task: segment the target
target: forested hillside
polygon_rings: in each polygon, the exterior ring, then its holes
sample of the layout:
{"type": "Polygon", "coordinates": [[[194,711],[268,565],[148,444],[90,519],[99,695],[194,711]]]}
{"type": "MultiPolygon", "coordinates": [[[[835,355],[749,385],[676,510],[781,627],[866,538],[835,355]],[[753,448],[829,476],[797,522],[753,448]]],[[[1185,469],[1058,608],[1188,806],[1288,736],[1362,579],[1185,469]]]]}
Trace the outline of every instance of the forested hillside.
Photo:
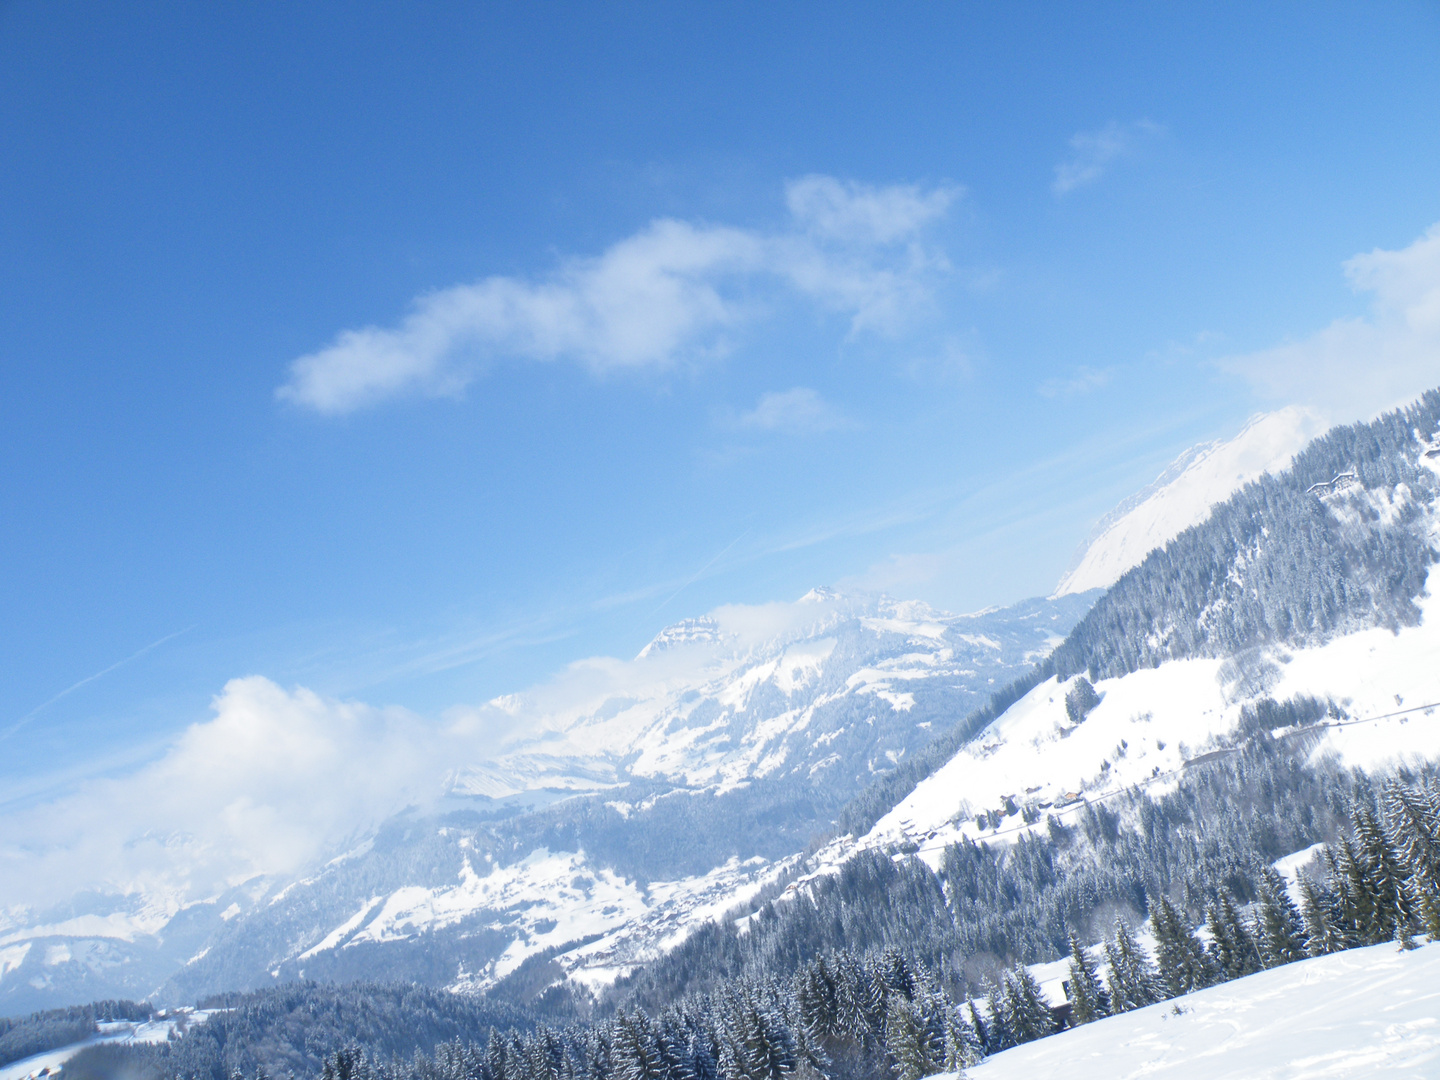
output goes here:
{"type": "Polygon", "coordinates": [[[1264,475],[1215,508],[1206,522],[1188,529],[1118,580],[1052,655],[1056,672],[1063,677],[1087,671],[1092,679],[1117,676],[1169,660],[1193,656],[1229,656],[1257,646],[1314,644],[1336,634],[1371,625],[1414,625],[1419,613],[1414,602],[1437,555],[1428,517],[1440,487],[1430,450],[1440,424],[1440,390],[1432,390],[1412,405],[1368,423],[1334,428],[1297,455],[1290,469],[1278,475],[1264,475]]]}

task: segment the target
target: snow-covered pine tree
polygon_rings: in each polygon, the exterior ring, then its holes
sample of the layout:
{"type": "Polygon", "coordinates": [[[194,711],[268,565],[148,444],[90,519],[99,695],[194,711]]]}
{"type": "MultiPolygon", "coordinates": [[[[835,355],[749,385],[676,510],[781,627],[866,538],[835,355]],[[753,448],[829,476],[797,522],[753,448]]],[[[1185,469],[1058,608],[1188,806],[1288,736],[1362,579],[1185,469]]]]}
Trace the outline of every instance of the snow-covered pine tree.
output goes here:
{"type": "MultiPolygon", "coordinates": [[[[941,1069],[948,1073],[963,1073],[964,1068],[977,1063],[983,1058],[983,1040],[974,1028],[961,1017],[960,1011],[947,1003],[943,1014],[944,1048],[941,1069]]],[[[972,1002],[970,1006],[972,1018],[977,1018],[972,1002]]]]}
{"type": "Polygon", "coordinates": [[[839,1034],[839,1017],[837,988],[823,957],[806,966],[797,983],[796,996],[801,1030],[807,1039],[816,1042],[839,1034]]]}
{"type": "Polygon", "coordinates": [[[837,1001],[837,1023],[838,1029],[864,1045],[869,1045],[876,1036],[871,1020],[871,987],[867,972],[850,953],[841,953],[834,967],[837,1001]]]}
{"type": "Polygon", "coordinates": [[[1301,897],[1300,911],[1305,930],[1307,955],[1313,957],[1343,950],[1350,945],[1339,922],[1336,898],[1328,890],[1324,890],[1302,870],[1297,874],[1297,884],[1301,897]]]}
{"type": "Polygon", "coordinates": [[[922,1004],[908,999],[896,991],[889,996],[886,1025],[886,1043],[898,1080],[920,1080],[939,1071],[944,1057],[943,1037],[933,1030],[922,1004]]]}
{"type": "Polygon", "coordinates": [[[1304,929],[1301,916],[1290,897],[1284,881],[1272,866],[1260,867],[1258,889],[1260,898],[1258,912],[1260,931],[1260,951],[1265,967],[1272,968],[1304,958],[1306,954],[1304,929]]]}
{"type": "Polygon", "coordinates": [[[636,1009],[633,1013],[618,1013],[613,1024],[614,1042],[612,1050],[613,1077],[617,1080],[670,1080],[667,1064],[662,1055],[657,1031],[654,1024],[643,1010],[636,1009]]]}
{"type": "Polygon", "coordinates": [[[1003,1005],[1003,991],[998,981],[990,980],[987,992],[988,1039],[986,1045],[987,1053],[993,1054],[1017,1045],[1016,1036],[1009,1026],[1003,1005]]]}
{"type": "Polygon", "coordinates": [[[1105,949],[1109,970],[1108,986],[1112,1010],[1118,1013],[1149,1005],[1160,999],[1159,978],[1152,961],[1131,935],[1123,920],[1116,916],[1112,941],[1106,942],[1105,949]]]}
{"type": "Polygon", "coordinates": [[[797,1064],[793,1038],[780,1017],[757,1000],[755,995],[746,992],[738,1003],[734,1026],[736,1061],[740,1073],[748,1080],[779,1080],[795,1071],[797,1064]]]}
{"type": "MultiPolygon", "coordinates": [[[[484,1068],[488,1080],[511,1080],[506,1059],[507,1055],[507,1043],[493,1025],[489,1030],[484,1057],[484,1068]]],[[[597,1076],[594,1080],[600,1080],[597,1076]]]]}
{"type": "Polygon", "coordinates": [[[1412,880],[1418,879],[1419,888],[1433,895],[1440,895],[1440,818],[1423,792],[1392,781],[1384,789],[1385,824],[1387,837],[1412,880]]]}
{"type": "Polygon", "coordinates": [[[1018,1043],[1028,1042],[1052,1034],[1056,1029],[1053,1015],[1033,974],[1020,962],[1004,974],[1000,1002],[1007,1026],[1018,1043]]]}
{"type": "Polygon", "coordinates": [[[887,1015],[889,1006],[888,999],[890,995],[900,994],[908,1000],[913,999],[916,989],[916,973],[913,967],[901,952],[892,946],[883,951],[876,966],[877,982],[882,986],[885,994],[887,1015]]]}
{"type": "Polygon", "coordinates": [[[1208,986],[1214,981],[1213,970],[1202,944],[1191,931],[1164,893],[1150,897],[1151,929],[1156,941],[1156,959],[1159,967],[1160,979],[1167,997],[1174,997],[1208,986]]]}
{"type": "Polygon", "coordinates": [[[1440,940],[1440,813],[1436,809],[1434,799],[1421,790],[1412,789],[1393,781],[1385,788],[1386,828],[1391,845],[1404,864],[1407,875],[1408,906],[1420,928],[1431,940],[1440,940]]]}
{"type": "Polygon", "coordinates": [[[1207,928],[1211,938],[1208,949],[1212,965],[1220,982],[1242,977],[1260,970],[1262,965],[1257,945],[1245,927],[1228,892],[1220,891],[1207,907],[1207,928]]]}
{"type": "Polygon", "coordinates": [[[1341,837],[1337,846],[1326,851],[1327,862],[1330,873],[1330,888],[1336,899],[1336,907],[1339,914],[1338,925],[1348,945],[1375,944],[1376,920],[1374,900],[1366,881],[1366,868],[1362,859],[1350,837],[1341,837]]]}
{"type": "Polygon", "coordinates": [[[973,999],[968,1002],[969,1024],[974,1031],[982,1054],[992,1052],[992,1034],[989,1025],[976,1007],[975,1003],[973,999]]]}
{"type": "Polygon", "coordinates": [[[1098,976],[1096,963],[1090,957],[1072,928],[1069,935],[1070,956],[1069,967],[1069,981],[1071,1008],[1071,1022],[1077,1026],[1110,1015],[1109,997],[1098,976]]]}
{"type": "Polygon", "coordinates": [[[1361,880],[1370,899],[1371,921],[1367,937],[1372,944],[1407,936],[1413,913],[1410,908],[1406,867],[1395,850],[1374,808],[1367,801],[1361,800],[1356,807],[1353,816],[1354,834],[1358,852],[1363,860],[1361,880]]]}

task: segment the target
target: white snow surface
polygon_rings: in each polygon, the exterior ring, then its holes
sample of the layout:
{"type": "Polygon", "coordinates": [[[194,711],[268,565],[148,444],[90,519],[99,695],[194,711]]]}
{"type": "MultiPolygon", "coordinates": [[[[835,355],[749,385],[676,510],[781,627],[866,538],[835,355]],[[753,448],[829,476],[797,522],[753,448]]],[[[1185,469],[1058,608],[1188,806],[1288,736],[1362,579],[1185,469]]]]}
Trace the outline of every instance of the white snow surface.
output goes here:
{"type": "Polygon", "coordinates": [[[1111,586],[1128,570],[1140,564],[1150,551],[1167,543],[1185,529],[1206,520],[1213,506],[1264,473],[1284,470],[1297,452],[1327,427],[1320,415],[1300,407],[1293,406],[1253,418],[1233,440],[1196,445],[1176,459],[1152,484],[1121,504],[1099,522],[1080,554],[1058,584],[1055,595],[1063,595],[1111,586]]]}
{"type": "Polygon", "coordinates": [[[1440,1075],[1440,943],[1405,952],[1388,943],[1298,962],[1068,1031],[1002,1052],[967,1070],[969,1080],[1028,1080],[1033,1077],[1064,1077],[1068,1080],[1338,1080],[1370,1078],[1434,1078],[1440,1075]]]}

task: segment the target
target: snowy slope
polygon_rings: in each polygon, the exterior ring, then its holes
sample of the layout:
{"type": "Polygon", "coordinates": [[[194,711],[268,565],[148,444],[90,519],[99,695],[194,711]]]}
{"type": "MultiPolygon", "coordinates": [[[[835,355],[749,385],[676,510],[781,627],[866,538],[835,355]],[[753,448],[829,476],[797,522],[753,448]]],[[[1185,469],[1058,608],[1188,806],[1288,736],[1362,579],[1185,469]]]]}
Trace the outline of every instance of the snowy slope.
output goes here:
{"type": "Polygon", "coordinates": [[[1253,418],[1233,440],[1198,445],[1182,454],[1151,485],[1122,503],[1099,522],[1056,588],[1056,596],[1111,586],[1127,570],[1139,564],[1149,552],[1207,517],[1211,507],[1262,473],[1280,471],[1325,426],[1316,413],[1294,406],[1253,418]]]}
{"type": "Polygon", "coordinates": [[[1297,962],[1065,1032],[999,1053],[967,1071],[970,1080],[1010,1080],[1061,1076],[1074,1080],[1359,1080],[1363,1078],[1432,1078],[1440,1074],[1440,944],[1427,945],[1408,953],[1386,944],[1297,962]]]}
{"type": "Polygon", "coordinates": [[[1245,689],[1224,677],[1237,672],[1220,659],[1180,660],[1095,684],[1101,703],[1077,725],[1068,720],[1063,699],[1075,680],[1048,680],[1026,695],[887,814],[859,844],[864,846],[919,845],[922,854],[936,853],[962,837],[1012,839],[1026,829],[1019,815],[1008,815],[998,829],[982,829],[975,820],[980,811],[1001,810],[1008,797],[1019,810],[1030,804],[1065,821],[1080,812],[1084,801],[1103,801],[1136,784],[1158,793],[1205,754],[1225,750],[1244,705],[1266,695],[1282,701],[1302,694],[1338,702],[1348,717],[1307,730],[1316,755],[1334,754],[1347,765],[1373,769],[1401,763],[1408,755],[1440,760],[1440,570],[1433,569],[1420,625],[1395,632],[1378,628],[1342,636],[1322,646],[1253,659],[1254,665],[1269,668],[1259,687],[1244,678],[1245,689]]]}
{"type": "MultiPolygon", "coordinates": [[[[513,973],[527,959],[549,953],[556,971],[593,987],[608,983],[750,897],[784,871],[822,821],[784,835],[786,809],[774,810],[775,791],[835,805],[977,706],[995,687],[1049,652],[1088,605],[1084,599],[1028,602],[1010,609],[955,616],[918,604],[815,590],[795,604],[756,609],[728,609],[666,629],[631,663],[620,694],[613,679],[560,707],[549,687],[505,699],[503,706],[527,733],[491,762],[458,771],[451,805],[469,796],[482,806],[541,790],[601,793],[574,805],[589,821],[603,816],[603,829],[574,832],[563,847],[520,840],[518,853],[505,852],[459,820],[414,825],[431,831],[439,873],[414,875],[389,889],[374,890],[373,880],[397,855],[385,841],[290,889],[244,921],[176,980],[187,994],[206,979],[235,984],[230,958],[265,941],[269,977],[344,977],[388,969],[399,951],[433,951],[449,938],[454,985],[479,989],[513,973]],[[653,853],[640,864],[615,860],[604,841],[661,849],[686,813],[735,822],[747,835],[722,834],[712,851],[698,829],[675,838],[678,858],[653,853]],[[294,911],[312,920],[320,896],[327,920],[296,923],[294,911]]],[[[548,811],[565,834],[566,809],[548,811]]]]}

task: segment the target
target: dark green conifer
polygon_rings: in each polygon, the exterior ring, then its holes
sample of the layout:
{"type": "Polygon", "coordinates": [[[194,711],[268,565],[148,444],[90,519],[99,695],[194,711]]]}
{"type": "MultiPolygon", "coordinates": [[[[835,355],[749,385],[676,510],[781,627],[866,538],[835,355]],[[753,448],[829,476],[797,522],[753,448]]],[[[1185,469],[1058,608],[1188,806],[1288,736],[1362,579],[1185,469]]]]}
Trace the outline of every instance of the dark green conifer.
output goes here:
{"type": "Polygon", "coordinates": [[[1112,1010],[1117,1013],[1139,1008],[1160,1000],[1161,994],[1158,975],[1151,960],[1134,940],[1122,919],[1116,916],[1112,941],[1106,942],[1105,949],[1109,970],[1108,987],[1112,1010]]]}
{"type": "Polygon", "coordinates": [[[1306,942],[1301,914],[1290,897],[1284,881],[1272,867],[1264,866],[1260,869],[1258,918],[1260,929],[1260,951],[1265,967],[1271,968],[1302,959],[1306,956],[1306,942]]]}
{"type": "Polygon", "coordinates": [[[1213,980],[1212,968],[1203,946],[1186,924],[1168,898],[1161,893],[1150,898],[1151,919],[1150,924],[1156,943],[1156,960],[1159,966],[1160,978],[1167,997],[1175,997],[1210,985],[1213,980]]]}
{"type": "Polygon", "coordinates": [[[1032,1041],[1053,1033],[1055,1029],[1054,1017],[1037,981],[1025,965],[1017,963],[1015,967],[1004,974],[1000,1002],[1006,1024],[1017,1043],[1032,1041]]]}
{"type": "Polygon", "coordinates": [[[1257,945],[1245,927],[1228,892],[1220,892],[1207,907],[1207,928],[1211,938],[1208,949],[1212,966],[1218,980],[1223,981],[1243,977],[1261,969],[1261,962],[1257,945]]]}
{"type": "Polygon", "coordinates": [[[1307,956],[1317,956],[1339,951],[1349,946],[1337,917],[1336,904],[1333,896],[1325,892],[1301,870],[1298,875],[1297,881],[1301,897],[1301,916],[1304,924],[1307,956]]]}
{"type": "Polygon", "coordinates": [[[1097,967],[1072,929],[1069,936],[1070,955],[1069,968],[1069,984],[1071,1007],[1071,1022],[1077,1026],[1110,1015],[1109,996],[1097,975],[1097,967]]]}

